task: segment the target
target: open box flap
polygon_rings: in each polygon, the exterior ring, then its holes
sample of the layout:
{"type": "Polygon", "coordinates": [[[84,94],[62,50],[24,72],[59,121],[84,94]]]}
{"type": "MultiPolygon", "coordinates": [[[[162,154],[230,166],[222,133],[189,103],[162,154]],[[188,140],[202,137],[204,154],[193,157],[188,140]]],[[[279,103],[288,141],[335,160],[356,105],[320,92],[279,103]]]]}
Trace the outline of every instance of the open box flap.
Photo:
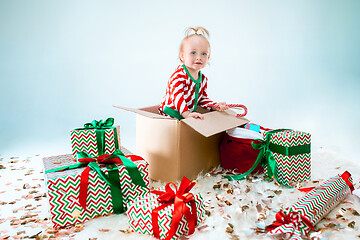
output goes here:
{"type": "Polygon", "coordinates": [[[235,116],[235,111],[229,110],[223,112],[215,111],[204,114],[203,113],[204,119],[189,118],[181,120],[181,122],[185,123],[196,131],[203,135],[203,136],[208,137],[227,130],[235,127],[243,125],[250,121],[245,118],[235,116]]]}
{"type": "MultiPolygon", "coordinates": [[[[204,119],[199,119],[191,118],[183,119],[179,122],[186,124],[204,136],[208,137],[227,130],[235,127],[243,125],[249,122],[246,118],[238,117],[234,116],[237,114],[231,110],[227,110],[223,112],[214,111],[212,112],[203,112],[204,119]]],[[[166,119],[178,121],[178,120],[161,115],[158,112],[158,105],[141,108],[139,109],[113,105],[113,107],[128,111],[133,112],[140,115],[154,119],[166,119]]]]}
{"type": "Polygon", "coordinates": [[[121,106],[113,105],[113,107],[128,111],[145,116],[145,117],[161,119],[172,119],[168,117],[158,114],[157,111],[158,105],[149,107],[136,109],[137,108],[130,108],[121,106]]]}

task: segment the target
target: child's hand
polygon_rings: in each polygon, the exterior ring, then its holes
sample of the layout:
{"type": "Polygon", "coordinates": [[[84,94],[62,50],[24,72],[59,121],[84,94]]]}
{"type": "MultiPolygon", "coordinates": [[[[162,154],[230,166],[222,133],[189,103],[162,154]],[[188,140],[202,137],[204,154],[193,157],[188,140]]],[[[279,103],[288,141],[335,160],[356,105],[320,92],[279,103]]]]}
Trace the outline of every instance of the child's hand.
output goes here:
{"type": "Polygon", "coordinates": [[[185,112],[181,115],[185,118],[194,117],[192,118],[200,119],[204,119],[204,117],[201,113],[195,112],[185,111],[187,112],[185,112]]]}
{"type": "Polygon", "coordinates": [[[230,108],[226,105],[226,103],[224,102],[219,103],[215,104],[212,108],[214,109],[212,110],[220,111],[224,111],[230,108]]]}

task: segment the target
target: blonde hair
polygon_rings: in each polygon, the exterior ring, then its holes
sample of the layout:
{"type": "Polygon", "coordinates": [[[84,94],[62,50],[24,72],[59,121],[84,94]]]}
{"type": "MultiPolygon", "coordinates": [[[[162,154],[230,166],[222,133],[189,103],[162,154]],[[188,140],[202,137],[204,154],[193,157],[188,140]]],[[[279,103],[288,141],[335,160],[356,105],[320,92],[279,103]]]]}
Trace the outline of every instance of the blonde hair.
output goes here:
{"type": "Polygon", "coordinates": [[[179,58],[182,63],[181,55],[185,41],[191,37],[195,36],[199,36],[205,39],[207,42],[209,46],[209,52],[210,50],[210,44],[208,40],[209,36],[209,34],[208,30],[203,27],[198,27],[194,28],[192,27],[188,27],[185,31],[185,36],[182,40],[180,45],[179,54],[179,58]],[[201,33],[198,33],[199,32],[201,33]]]}

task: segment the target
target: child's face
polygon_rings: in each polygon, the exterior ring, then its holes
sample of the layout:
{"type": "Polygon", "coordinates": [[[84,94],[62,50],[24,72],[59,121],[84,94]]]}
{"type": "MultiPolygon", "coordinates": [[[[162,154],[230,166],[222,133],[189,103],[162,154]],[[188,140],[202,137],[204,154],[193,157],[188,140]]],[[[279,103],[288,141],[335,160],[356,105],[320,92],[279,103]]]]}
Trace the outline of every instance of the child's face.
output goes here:
{"type": "Polygon", "coordinates": [[[187,68],[189,68],[197,71],[205,67],[207,63],[210,56],[210,48],[209,44],[207,40],[200,36],[193,35],[184,42],[182,50],[180,54],[180,58],[187,68]]]}

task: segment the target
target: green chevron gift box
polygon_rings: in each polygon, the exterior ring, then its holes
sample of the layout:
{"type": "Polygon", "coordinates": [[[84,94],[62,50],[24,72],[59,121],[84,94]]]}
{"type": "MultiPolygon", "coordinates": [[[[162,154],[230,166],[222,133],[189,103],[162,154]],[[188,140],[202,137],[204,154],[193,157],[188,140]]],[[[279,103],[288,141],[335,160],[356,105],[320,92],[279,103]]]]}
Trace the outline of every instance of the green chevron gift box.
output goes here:
{"type": "Polygon", "coordinates": [[[99,121],[94,120],[90,123],[85,123],[83,128],[78,128],[70,132],[71,138],[72,152],[74,156],[77,153],[82,151],[88,153],[92,157],[96,157],[105,154],[112,154],[117,148],[118,150],[120,145],[119,132],[119,127],[113,127],[114,122],[114,118],[109,118],[104,121],[101,120],[99,121]]]}
{"type": "Polygon", "coordinates": [[[131,155],[124,156],[116,152],[112,155],[105,155],[96,159],[90,157],[84,153],[85,157],[80,158],[76,160],[72,154],[49,157],[43,159],[45,171],[45,178],[50,209],[51,220],[55,228],[63,227],[83,222],[96,217],[117,213],[121,213],[126,210],[128,202],[132,199],[147,193],[149,184],[148,169],[148,163],[139,156],[131,155]]]}
{"type": "Polygon", "coordinates": [[[269,178],[275,178],[280,183],[287,186],[290,186],[297,182],[311,179],[311,155],[310,153],[311,135],[308,133],[286,129],[277,129],[275,130],[271,130],[264,132],[264,139],[255,139],[251,144],[255,150],[260,150],[257,159],[251,168],[246,173],[235,175],[223,175],[230,180],[240,180],[244,178],[254,171],[255,168],[261,163],[263,166],[265,175],[269,178]]]}
{"type": "Polygon", "coordinates": [[[176,239],[182,235],[191,235],[195,230],[195,226],[204,220],[205,215],[204,202],[202,196],[199,194],[194,195],[188,191],[196,184],[184,177],[177,190],[175,183],[169,183],[164,187],[141,196],[132,201],[131,199],[127,213],[130,227],[133,231],[144,234],[149,234],[160,239],[176,239]]]}
{"type": "Polygon", "coordinates": [[[272,157],[267,160],[267,164],[265,168],[265,175],[272,176],[274,175],[278,182],[288,186],[300,181],[310,180],[311,176],[311,155],[310,151],[311,135],[305,132],[282,129],[267,132],[266,141],[268,141],[268,147],[272,154],[274,160],[273,162],[272,157]]]}
{"type": "MultiPolygon", "coordinates": [[[[342,175],[339,174],[327,180],[318,187],[314,188],[292,206],[280,211],[276,215],[276,220],[270,225],[266,227],[269,234],[274,235],[281,235],[283,239],[290,239],[301,240],[312,230],[314,230],[314,226],[343,200],[354,190],[350,173],[346,171],[342,175]]],[[[307,236],[306,239],[310,239],[307,236]]]]}

